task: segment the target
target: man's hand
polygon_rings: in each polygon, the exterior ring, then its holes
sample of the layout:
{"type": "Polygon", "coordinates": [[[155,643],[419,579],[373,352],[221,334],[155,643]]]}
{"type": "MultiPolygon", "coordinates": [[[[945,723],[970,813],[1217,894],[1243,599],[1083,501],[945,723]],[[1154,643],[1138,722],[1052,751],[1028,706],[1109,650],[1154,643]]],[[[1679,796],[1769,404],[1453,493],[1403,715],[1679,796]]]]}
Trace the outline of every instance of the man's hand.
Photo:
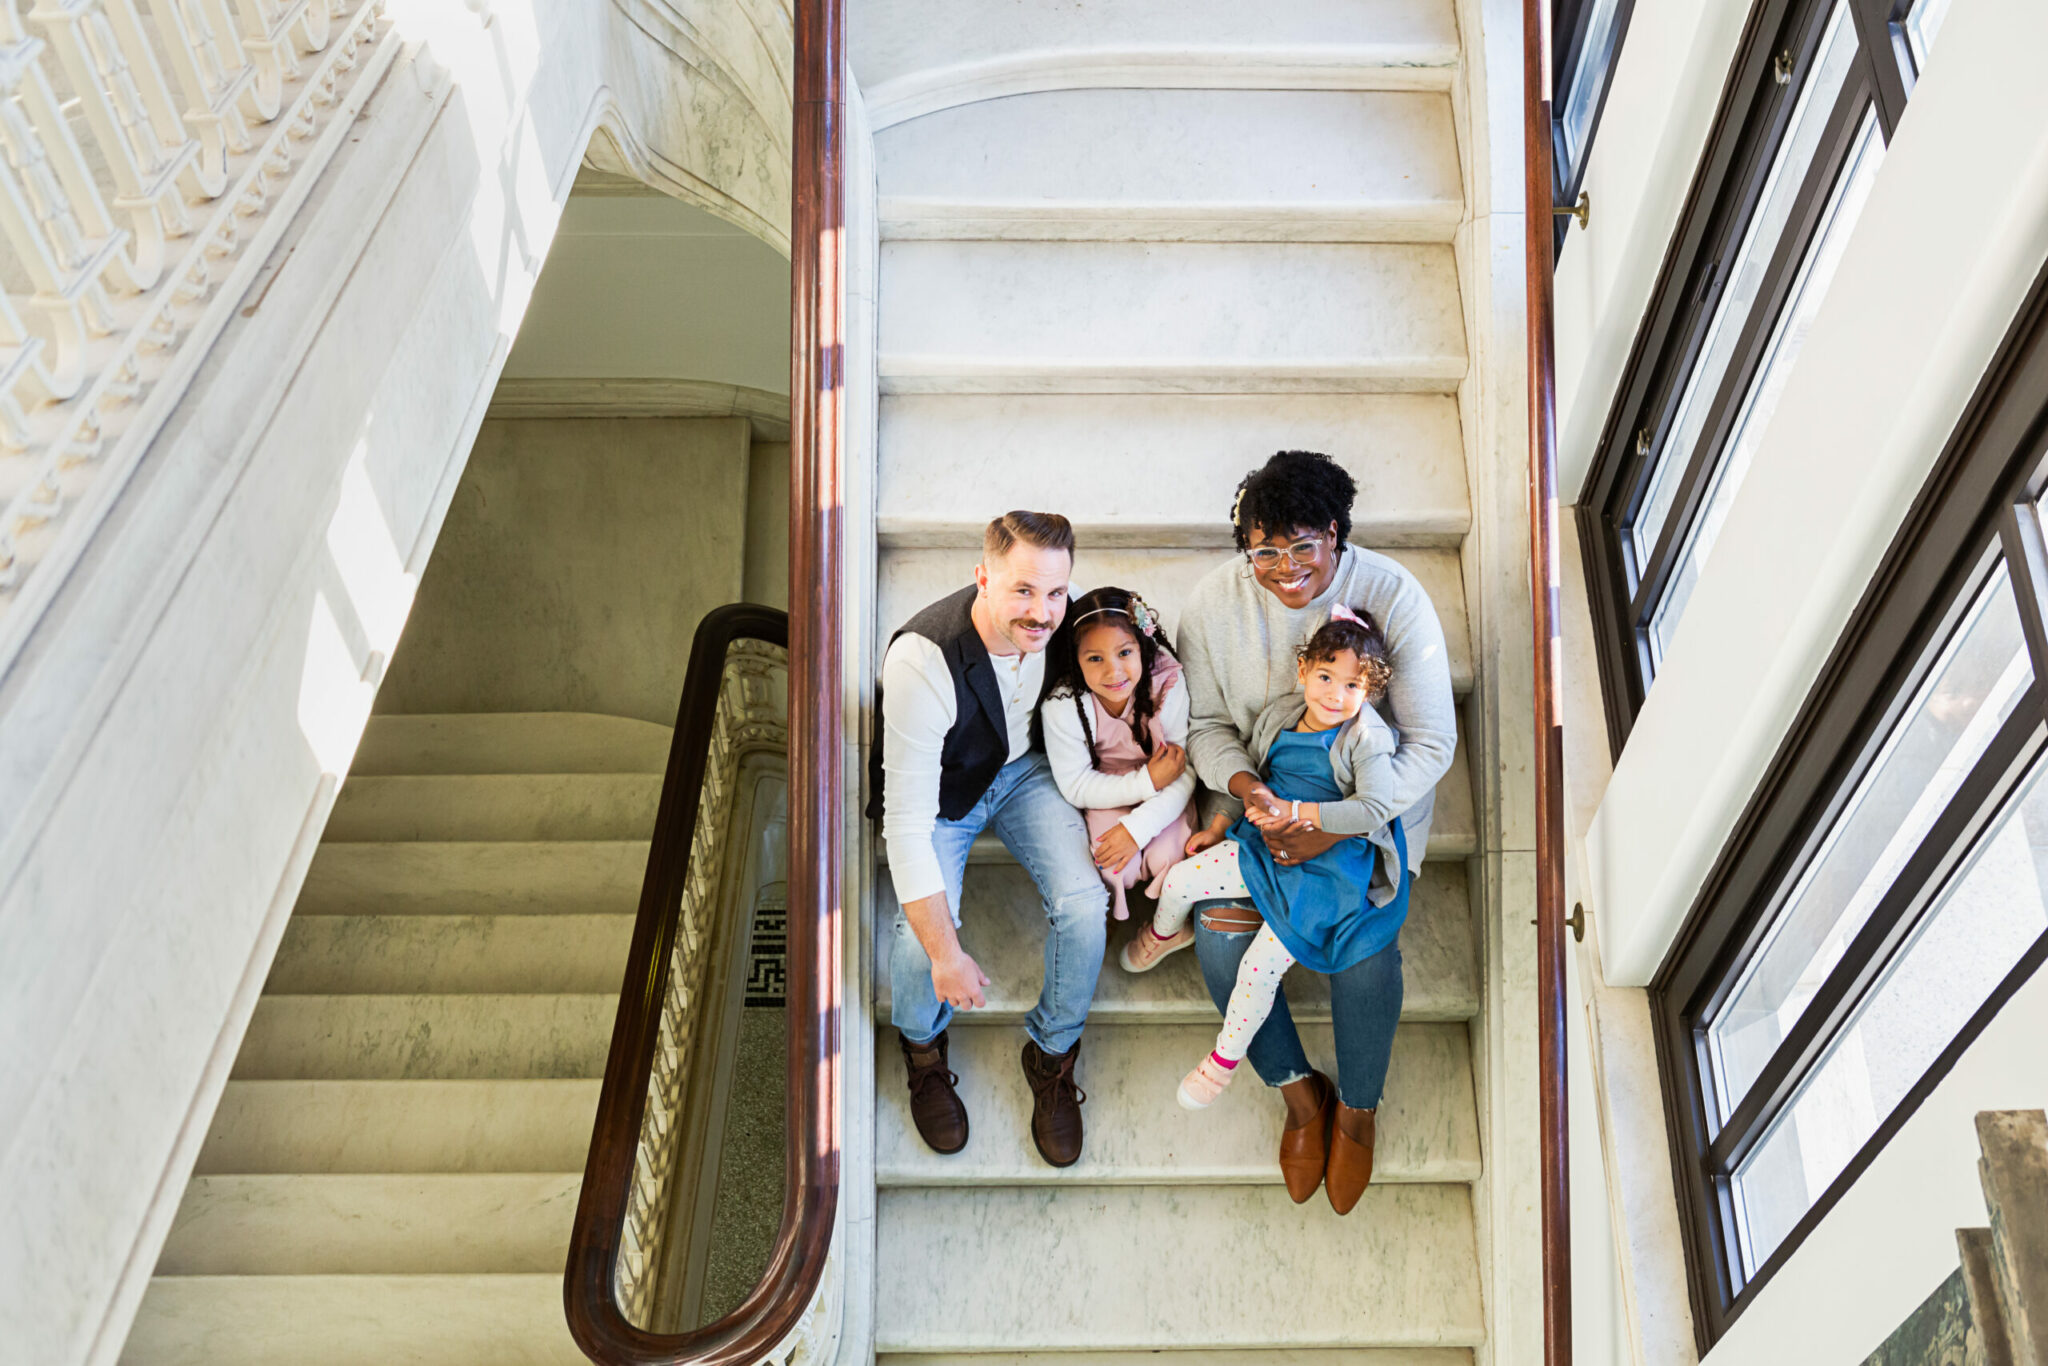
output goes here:
{"type": "Polygon", "coordinates": [[[1295,866],[1321,854],[1349,836],[1335,835],[1316,829],[1306,821],[1298,822],[1289,821],[1277,828],[1266,830],[1264,836],[1268,849],[1282,865],[1295,866]]]}
{"type": "Polygon", "coordinates": [[[982,988],[990,985],[991,979],[980,970],[977,963],[962,950],[957,950],[953,956],[943,961],[934,960],[932,971],[934,990],[940,1001],[959,1010],[982,1009],[986,1004],[982,988]]]}
{"type": "Polygon", "coordinates": [[[1113,874],[1120,874],[1139,850],[1134,838],[1122,823],[1118,823],[1102,835],[1094,845],[1094,857],[1097,867],[1113,874]]]}
{"type": "Polygon", "coordinates": [[[1186,769],[1187,759],[1186,752],[1182,746],[1169,743],[1162,746],[1152,754],[1146,765],[1148,776],[1155,790],[1162,791],[1178,779],[1186,769]]]}

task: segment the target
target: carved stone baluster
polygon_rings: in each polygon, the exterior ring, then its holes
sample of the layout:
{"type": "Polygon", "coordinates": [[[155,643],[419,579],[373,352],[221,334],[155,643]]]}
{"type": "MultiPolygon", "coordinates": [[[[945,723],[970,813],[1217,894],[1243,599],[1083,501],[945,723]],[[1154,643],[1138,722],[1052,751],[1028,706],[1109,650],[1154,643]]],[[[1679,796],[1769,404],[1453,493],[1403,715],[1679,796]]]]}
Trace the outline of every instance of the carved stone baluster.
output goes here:
{"type": "Polygon", "coordinates": [[[330,39],[331,24],[324,0],[232,0],[232,15],[244,50],[249,54],[256,71],[252,95],[263,121],[276,117],[285,84],[298,78],[301,70],[300,56],[322,50],[330,39]]]}
{"type": "MultiPolygon", "coordinates": [[[[150,0],[150,14],[155,23],[158,49],[177,80],[187,105],[183,112],[184,124],[198,136],[203,150],[198,164],[208,199],[217,196],[225,186],[228,154],[246,151],[249,146],[248,120],[257,113],[254,95],[255,70],[216,0],[150,0]]],[[[132,19],[137,16],[126,0],[110,0],[110,13],[132,19]]]]}

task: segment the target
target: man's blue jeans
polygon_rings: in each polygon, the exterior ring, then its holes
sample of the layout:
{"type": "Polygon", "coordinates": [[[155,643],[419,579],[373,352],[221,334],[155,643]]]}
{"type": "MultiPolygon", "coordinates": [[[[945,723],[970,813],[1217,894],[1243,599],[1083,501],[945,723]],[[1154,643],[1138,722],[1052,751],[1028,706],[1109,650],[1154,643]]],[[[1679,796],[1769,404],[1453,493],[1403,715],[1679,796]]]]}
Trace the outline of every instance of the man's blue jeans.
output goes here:
{"type": "MultiPolygon", "coordinates": [[[[1383,950],[1329,977],[1338,1072],[1337,1089],[1343,1105],[1374,1110],[1381,1100],[1403,997],[1402,962],[1397,938],[1383,950]]],[[[1262,1080],[1269,1086],[1280,1086],[1307,1077],[1312,1069],[1288,1007],[1284,983],[1266,1020],[1251,1041],[1246,1056],[1262,1080]]],[[[1197,908],[1195,946],[1207,988],[1220,1013],[1225,1011],[1237,977],[1238,967],[1257,930],[1213,930],[1206,922],[1206,908],[1197,908]]]]}
{"type": "MultiPolygon", "coordinates": [[[[1078,1041],[1092,1003],[1106,943],[1109,892],[1095,866],[1083,817],[1059,792],[1044,754],[1034,751],[1004,766],[980,801],[959,821],[937,820],[933,837],[956,926],[961,922],[961,887],[972,841],[984,828],[992,829],[1032,877],[1040,893],[1049,927],[1044,953],[1044,979],[1038,1002],[1024,1020],[1027,1033],[1046,1054],[1064,1054],[1078,1041]]],[[[926,1043],[948,1026],[954,1011],[937,999],[931,977],[931,960],[899,907],[893,928],[890,964],[893,1023],[910,1043],[926,1043]]]]}

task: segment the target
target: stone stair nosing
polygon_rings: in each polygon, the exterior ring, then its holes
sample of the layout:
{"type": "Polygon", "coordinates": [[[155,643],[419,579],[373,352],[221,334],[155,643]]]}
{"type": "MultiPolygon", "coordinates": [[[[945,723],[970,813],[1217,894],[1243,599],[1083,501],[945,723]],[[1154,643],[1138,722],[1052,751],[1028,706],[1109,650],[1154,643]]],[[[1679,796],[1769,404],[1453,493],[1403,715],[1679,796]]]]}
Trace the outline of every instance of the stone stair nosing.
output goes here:
{"type": "Polygon", "coordinates": [[[896,395],[880,403],[880,439],[891,455],[879,474],[877,528],[883,549],[979,550],[987,519],[977,509],[1041,506],[1049,490],[1087,490],[1086,498],[1064,498],[1084,556],[1108,549],[1213,550],[1212,563],[1234,550],[1227,514],[1237,482],[1266,455],[1281,449],[1323,450],[1344,466],[1358,483],[1352,540],[1386,550],[1458,547],[1472,521],[1456,400],[1442,395],[1190,395],[896,395]],[[1100,478],[1103,467],[1126,469],[1171,468],[1173,478],[1141,482],[1100,478]]]}
{"type": "Polygon", "coordinates": [[[650,839],[663,780],[661,774],[620,774],[510,774],[350,776],[342,786],[323,836],[323,842],[598,841],[650,839]]]}
{"type": "MultiPolygon", "coordinates": [[[[1465,1021],[1478,1015],[1480,1001],[1477,951],[1465,870],[1461,862],[1431,862],[1415,882],[1409,916],[1401,934],[1405,1021],[1465,1021]]],[[[1034,1004],[1043,972],[1044,913],[1030,876],[1012,862],[969,866],[963,897],[962,943],[993,980],[985,993],[987,1009],[962,1018],[989,1024],[1019,1023],[1034,1004]]],[[[1126,974],[1115,961],[1122,941],[1145,923],[1139,900],[1130,921],[1114,924],[1090,1017],[1095,1023],[1148,1022],[1215,1025],[1216,1017],[1191,951],[1176,954],[1148,974],[1126,974]]],[[[884,868],[874,883],[876,1018],[889,1019],[889,947],[897,904],[884,868]]],[[[1329,1018],[1328,983],[1317,974],[1299,973],[1286,986],[1292,1012],[1304,1022],[1329,1018]]]]}
{"type": "Polygon", "coordinates": [[[848,18],[850,60],[876,130],[952,106],[1027,92],[1084,87],[1183,87],[1239,89],[1449,90],[1459,62],[1458,29],[1449,0],[1375,0],[1368,12],[1345,0],[1304,0],[1254,7],[1217,0],[1134,0],[1090,11],[1084,26],[1060,0],[1029,0],[994,8],[935,3],[931,0],[865,0],[848,18]]]}
{"type": "MultiPolygon", "coordinates": [[[[1173,1099],[1178,1079],[1214,1045],[1214,1014],[1209,1024],[1091,1024],[1084,1037],[1076,1077],[1086,1094],[1087,1145],[1079,1163],[1060,1171],[1040,1160],[1028,1138],[1032,1099],[1019,1064],[1021,1032],[962,1017],[950,1033],[950,1060],[970,1115],[970,1144],[959,1154],[941,1157],[922,1144],[911,1122],[893,1030],[878,1030],[876,1170],[880,1186],[1143,1185],[1278,1184],[1275,1158],[1284,1112],[1254,1076],[1240,1081],[1204,1112],[1186,1112],[1173,1099]]],[[[1462,1023],[1404,1023],[1397,1032],[1386,1090],[1378,1111],[1375,1183],[1470,1183],[1480,1176],[1480,1149],[1468,1027],[1462,1023]]],[[[1328,1072],[1334,1057],[1330,1028],[1318,1023],[1301,1030],[1309,1055],[1328,1072]]]]}
{"type": "Polygon", "coordinates": [[[236,1080],[512,1080],[601,1078],[617,1011],[617,993],[547,994],[529,993],[381,995],[266,995],[258,1000],[230,1077],[236,1080]]]}
{"type": "Polygon", "coordinates": [[[574,993],[613,993],[620,987],[635,919],[633,915],[532,915],[297,915],[289,921],[265,985],[267,996],[339,994],[574,993]]]}
{"type": "Polygon", "coordinates": [[[1142,89],[1052,90],[954,106],[883,130],[875,140],[882,240],[963,240],[1355,242],[1449,242],[1463,217],[1463,193],[1450,98],[1437,92],[1142,89]]]}
{"type": "Polygon", "coordinates": [[[877,369],[883,393],[1454,392],[1468,367],[1455,253],[1442,244],[1177,243],[1133,242],[895,241],[881,246],[877,369]]]}

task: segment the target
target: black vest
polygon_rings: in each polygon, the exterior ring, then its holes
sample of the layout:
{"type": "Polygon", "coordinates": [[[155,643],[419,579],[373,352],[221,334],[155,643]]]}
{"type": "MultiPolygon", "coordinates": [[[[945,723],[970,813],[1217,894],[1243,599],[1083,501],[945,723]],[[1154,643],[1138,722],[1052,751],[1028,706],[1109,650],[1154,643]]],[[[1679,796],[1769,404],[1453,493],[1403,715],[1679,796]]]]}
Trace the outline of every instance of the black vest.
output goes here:
{"type": "MultiPolygon", "coordinates": [[[[918,612],[891,637],[890,644],[905,633],[921,636],[939,647],[951,674],[955,693],[955,721],[945,736],[941,757],[939,816],[950,821],[963,818],[986,792],[1009,758],[1009,733],[1003,700],[990,657],[970,613],[978,589],[972,585],[918,612]]],[[[878,681],[875,702],[875,723],[870,759],[870,795],[866,814],[879,820],[884,809],[883,696],[878,681]]],[[[1032,747],[1041,744],[1035,713],[1044,689],[1041,679],[1040,698],[1033,698],[1032,747]]]]}

